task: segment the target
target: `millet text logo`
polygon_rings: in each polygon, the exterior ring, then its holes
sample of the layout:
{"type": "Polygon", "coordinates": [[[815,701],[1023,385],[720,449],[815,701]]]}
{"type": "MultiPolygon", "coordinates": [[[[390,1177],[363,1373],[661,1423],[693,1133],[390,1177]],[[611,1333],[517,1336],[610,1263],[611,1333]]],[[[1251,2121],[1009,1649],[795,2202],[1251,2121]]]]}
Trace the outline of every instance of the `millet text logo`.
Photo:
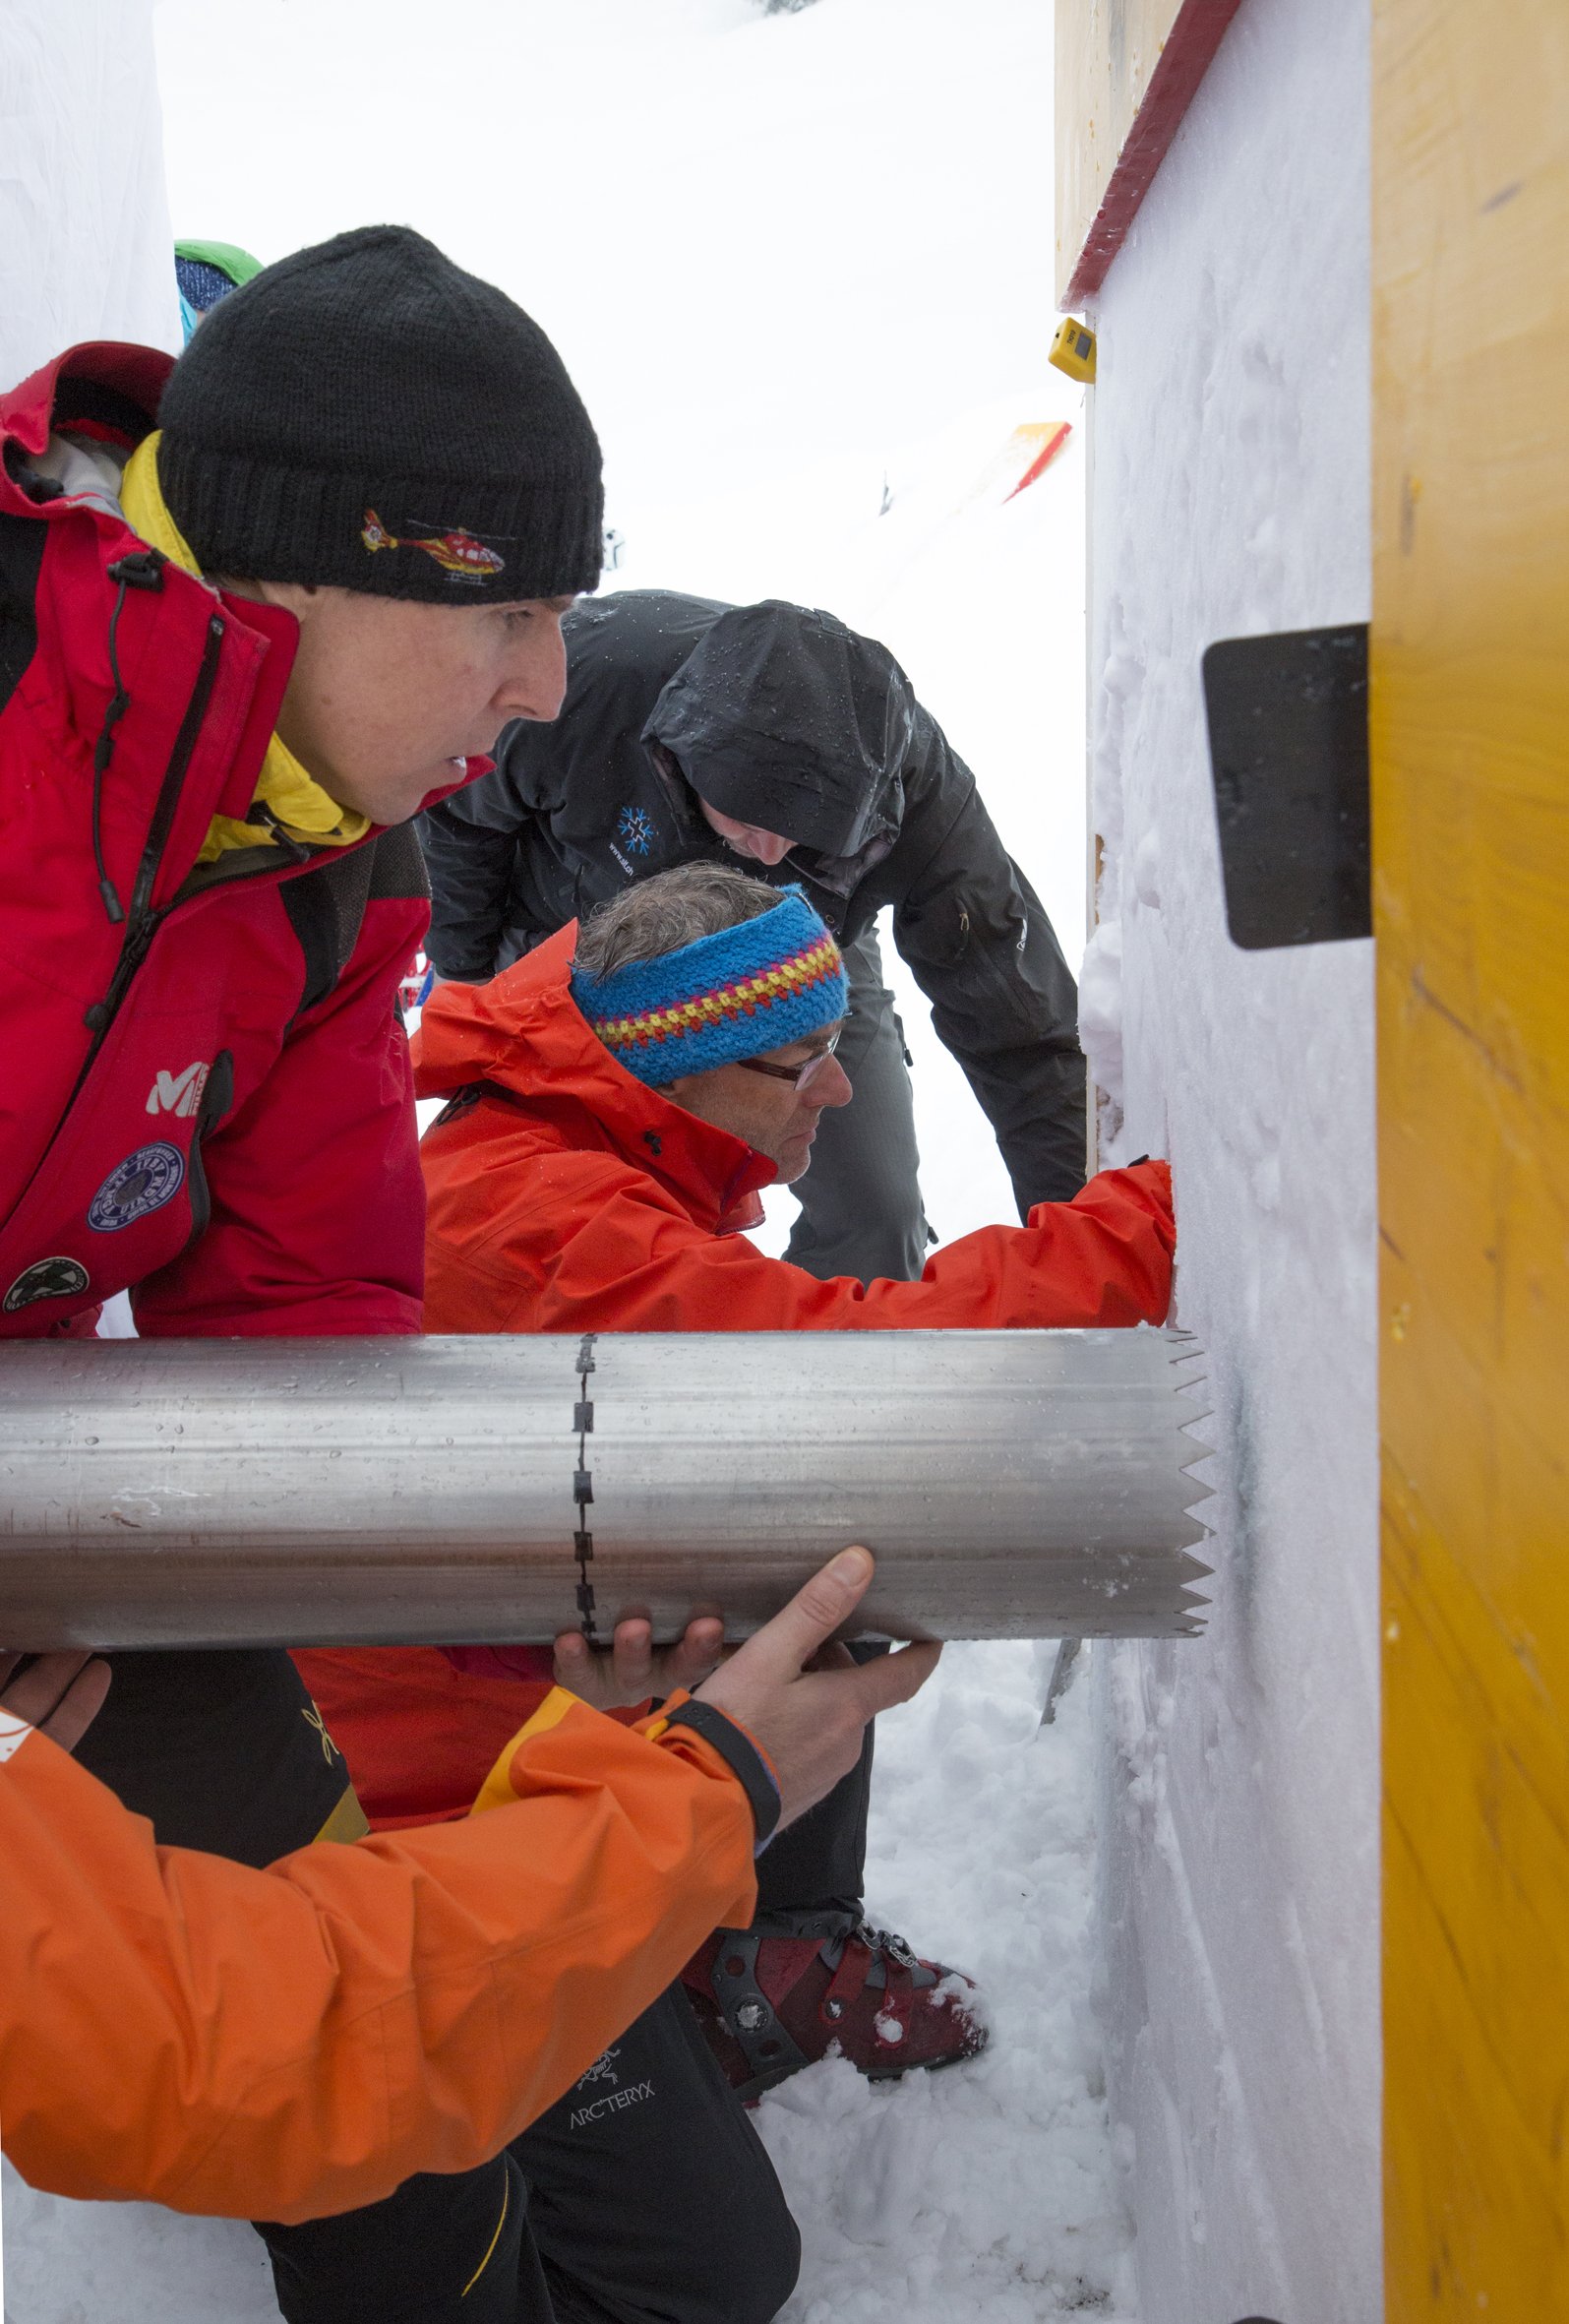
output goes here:
{"type": "Polygon", "coordinates": [[[197,1112],[211,1070],[207,1062],[197,1061],[176,1074],[160,1069],[145,1103],[148,1114],[171,1113],[181,1118],[191,1119],[197,1112]]]}

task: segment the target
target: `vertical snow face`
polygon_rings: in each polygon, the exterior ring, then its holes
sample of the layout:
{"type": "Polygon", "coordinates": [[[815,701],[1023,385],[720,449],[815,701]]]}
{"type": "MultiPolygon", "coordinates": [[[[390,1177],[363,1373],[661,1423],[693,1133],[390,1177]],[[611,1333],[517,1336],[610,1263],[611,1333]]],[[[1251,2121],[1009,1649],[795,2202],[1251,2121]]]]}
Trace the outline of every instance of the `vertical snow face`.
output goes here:
{"type": "Polygon", "coordinates": [[[70,344],[90,339],[128,339],[177,350],[180,331],[163,171],[161,116],[151,31],[152,0],[5,0],[0,55],[0,110],[5,159],[0,167],[0,387],[10,387],[70,344]]]}
{"type": "Polygon", "coordinates": [[[1105,845],[1101,921],[1084,976],[1084,1035],[1104,1089],[1107,1159],[1167,1151],[1175,1162],[1179,1221],[1178,1315],[1209,1350],[1216,1609],[1203,1643],[1124,1643],[1097,1656],[1107,1738],[1104,1891],[1113,2099],[1129,2158],[1145,2324],[1262,2313],[1358,2324],[1379,2314],[1375,1272],[1371,945],[1351,944],[1257,954],[1232,948],[1225,930],[1200,685],[1200,652],[1215,638],[1365,618],[1368,592],[1367,0],[1251,0],[1235,21],[1100,301],[1091,524],[1094,820],[1105,845]]]}

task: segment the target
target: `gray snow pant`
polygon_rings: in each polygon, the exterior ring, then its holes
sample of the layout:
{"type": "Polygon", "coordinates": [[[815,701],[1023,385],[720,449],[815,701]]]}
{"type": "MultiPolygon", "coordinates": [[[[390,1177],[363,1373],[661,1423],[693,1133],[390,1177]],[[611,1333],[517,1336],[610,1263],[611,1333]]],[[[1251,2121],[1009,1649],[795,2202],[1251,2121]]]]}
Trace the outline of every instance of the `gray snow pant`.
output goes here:
{"type": "Polygon", "coordinates": [[[902,1026],[883,977],[878,941],[874,927],[845,949],[851,1011],[836,1053],[855,1090],[850,1105],[821,1114],[809,1171],[794,1191],[802,1206],[784,1256],[819,1279],[848,1274],[868,1283],[877,1277],[912,1281],[921,1275],[932,1239],[922,1204],[908,1055],[902,1026]]]}

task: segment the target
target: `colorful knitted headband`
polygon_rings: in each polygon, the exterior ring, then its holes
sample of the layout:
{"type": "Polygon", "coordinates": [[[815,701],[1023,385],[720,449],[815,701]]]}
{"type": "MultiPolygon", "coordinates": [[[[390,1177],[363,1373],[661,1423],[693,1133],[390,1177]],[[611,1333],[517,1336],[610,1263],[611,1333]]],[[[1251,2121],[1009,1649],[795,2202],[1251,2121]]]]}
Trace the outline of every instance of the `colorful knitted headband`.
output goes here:
{"type": "Polygon", "coordinates": [[[704,1071],[800,1041],[846,1014],[848,985],[837,944],[800,889],[790,887],[775,907],[738,926],[697,940],[654,960],[632,963],[599,979],[574,968],[570,987],[579,1011],[623,1068],[649,1086],[663,1086],[683,1074],[704,1071]]]}

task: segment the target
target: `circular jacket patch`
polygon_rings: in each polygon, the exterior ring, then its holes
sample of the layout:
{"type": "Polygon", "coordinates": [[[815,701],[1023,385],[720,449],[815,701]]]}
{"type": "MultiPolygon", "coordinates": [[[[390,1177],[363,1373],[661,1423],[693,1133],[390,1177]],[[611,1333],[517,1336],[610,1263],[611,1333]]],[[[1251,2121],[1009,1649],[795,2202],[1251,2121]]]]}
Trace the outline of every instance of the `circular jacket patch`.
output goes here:
{"type": "Polygon", "coordinates": [[[86,1290],[90,1280],[88,1270],[75,1258],[65,1255],[55,1255],[33,1262],[17,1277],[5,1295],[2,1305],[5,1313],[12,1313],[43,1299],[72,1297],[86,1290]]]}
{"type": "Polygon", "coordinates": [[[88,1224],[100,1233],[117,1232],[165,1205],[179,1191],[185,1176],[185,1159],[179,1148],[166,1141],[148,1144],[125,1158],[104,1180],[88,1209],[88,1224]]]}

